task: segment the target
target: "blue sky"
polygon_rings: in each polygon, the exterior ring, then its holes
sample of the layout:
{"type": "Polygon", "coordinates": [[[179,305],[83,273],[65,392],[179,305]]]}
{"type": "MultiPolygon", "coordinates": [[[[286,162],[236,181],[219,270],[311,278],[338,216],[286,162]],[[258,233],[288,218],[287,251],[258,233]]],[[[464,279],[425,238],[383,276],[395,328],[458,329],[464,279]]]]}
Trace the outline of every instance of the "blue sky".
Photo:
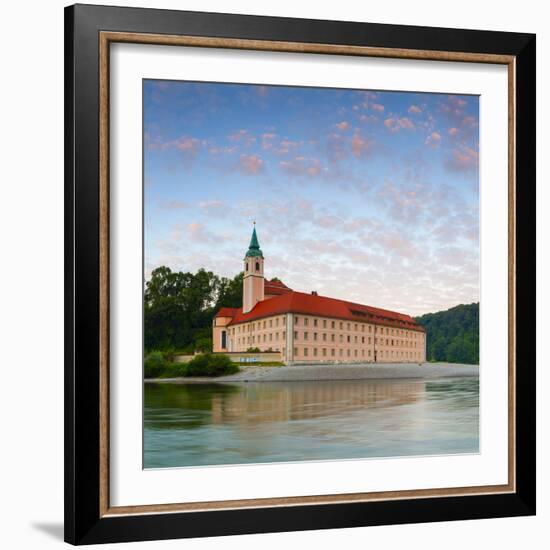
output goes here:
{"type": "Polygon", "coordinates": [[[230,278],[240,271],[255,219],[260,243],[266,259],[266,277],[279,276],[290,288],[378,306],[416,315],[479,300],[478,97],[419,93],[146,80],[144,84],[144,156],[145,278],[157,266],[166,265],[176,270],[195,271],[201,267],[230,278]]]}

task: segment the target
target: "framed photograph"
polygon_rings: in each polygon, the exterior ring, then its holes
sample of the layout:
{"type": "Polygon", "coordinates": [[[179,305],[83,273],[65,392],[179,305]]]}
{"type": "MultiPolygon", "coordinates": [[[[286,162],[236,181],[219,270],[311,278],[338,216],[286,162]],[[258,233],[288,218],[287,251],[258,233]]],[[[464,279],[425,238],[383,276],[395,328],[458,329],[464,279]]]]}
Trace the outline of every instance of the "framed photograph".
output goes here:
{"type": "Polygon", "coordinates": [[[530,515],[535,514],[535,35],[527,34],[82,5],[65,8],[66,119],[65,422],[65,541],[82,544],[530,515]]]}

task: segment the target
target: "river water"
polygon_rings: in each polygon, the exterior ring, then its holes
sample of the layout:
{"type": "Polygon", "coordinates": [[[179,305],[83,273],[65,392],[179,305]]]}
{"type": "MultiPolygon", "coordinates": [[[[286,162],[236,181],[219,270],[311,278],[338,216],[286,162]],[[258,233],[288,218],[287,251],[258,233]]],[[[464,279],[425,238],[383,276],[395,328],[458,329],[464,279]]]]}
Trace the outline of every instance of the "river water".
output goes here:
{"type": "Polygon", "coordinates": [[[469,453],[477,453],[479,449],[479,383],[477,378],[423,380],[370,380],[213,384],[146,383],[144,392],[144,468],[153,468],[363,458],[469,453]]]}

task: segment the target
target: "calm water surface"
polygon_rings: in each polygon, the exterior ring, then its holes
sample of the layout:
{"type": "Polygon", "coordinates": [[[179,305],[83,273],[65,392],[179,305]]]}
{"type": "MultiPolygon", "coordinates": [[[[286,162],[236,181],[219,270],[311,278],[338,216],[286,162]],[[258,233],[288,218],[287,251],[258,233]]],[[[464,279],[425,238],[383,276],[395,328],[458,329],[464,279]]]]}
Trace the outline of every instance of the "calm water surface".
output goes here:
{"type": "Polygon", "coordinates": [[[145,384],[144,435],[144,468],[152,468],[251,463],[465,453],[479,452],[479,386],[477,377],[428,381],[390,380],[237,383],[233,384],[145,384]]]}

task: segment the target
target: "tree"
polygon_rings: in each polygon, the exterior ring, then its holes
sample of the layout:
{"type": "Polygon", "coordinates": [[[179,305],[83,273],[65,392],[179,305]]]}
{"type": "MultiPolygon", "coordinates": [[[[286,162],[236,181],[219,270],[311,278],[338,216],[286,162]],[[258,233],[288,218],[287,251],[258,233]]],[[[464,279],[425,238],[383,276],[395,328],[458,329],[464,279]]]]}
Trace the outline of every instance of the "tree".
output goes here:
{"type": "Polygon", "coordinates": [[[220,307],[239,307],[242,303],[242,286],[243,272],[232,278],[220,277],[211,272],[200,268],[196,273],[172,271],[169,267],[162,266],[155,269],[146,283],[144,298],[144,337],[146,350],[163,350],[174,348],[178,350],[189,349],[198,349],[202,351],[212,351],[211,328],[214,314],[220,307]]]}
{"type": "Polygon", "coordinates": [[[479,364],[479,303],[473,303],[467,305],[463,304],[445,311],[427,314],[416,318],[417,322],[426,328],[427,334],[427,360],[475,364],[479,364]]]}

